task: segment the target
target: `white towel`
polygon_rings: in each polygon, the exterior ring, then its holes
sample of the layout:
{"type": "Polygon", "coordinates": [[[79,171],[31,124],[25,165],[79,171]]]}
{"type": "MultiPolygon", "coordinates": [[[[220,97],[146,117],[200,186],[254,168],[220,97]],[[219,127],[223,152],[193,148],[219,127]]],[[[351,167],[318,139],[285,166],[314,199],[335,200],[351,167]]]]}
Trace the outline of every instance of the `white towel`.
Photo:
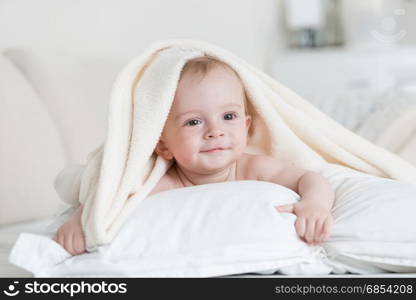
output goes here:
{"type": "Polygon", "coordinates": [[[188,60],[207,54],[227,63],[238,73],[242,80],[255,111],[252,115],[252,132],[249,136],[246,152],[270,155],[280,159],[292,162],[299,167],[318,171],[328,162],[344,165],[366,173],[387,177],[407,182],[416,183],[416,168],[392,153],[378,147],[341,126],[290,90],[228,51],[201,41],[185,40],[169,40],[154,43],[141,55],[131,61],[120,73],[113,87],[109,110],[108,132],[105,144],[91,153],[82,177],[79,199],[84,205],[82,222],[86,237],[87,248],[90,252],[98,246],[111,242],[127,217],[141,200],[145,198],[169,168],[171,163],[153,153],[160,136],[174,97],[181,70],[188,60]]]}

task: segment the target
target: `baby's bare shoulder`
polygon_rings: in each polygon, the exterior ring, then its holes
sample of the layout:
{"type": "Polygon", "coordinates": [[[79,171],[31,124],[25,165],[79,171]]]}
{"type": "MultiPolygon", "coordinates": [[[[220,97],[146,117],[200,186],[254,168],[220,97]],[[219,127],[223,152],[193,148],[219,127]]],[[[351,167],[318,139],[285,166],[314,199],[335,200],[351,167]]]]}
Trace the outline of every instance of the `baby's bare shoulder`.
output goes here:
{"type": "Polygon", "coordinates": [[[153,189],[149,194],[148,197],[154,194],[172,189],[178,188],[182,186],[179,186],[178,180],[173,171],[173,170],[172,166],[162,177],[153,189]]]}
{"type": "Polygon", "coordinates": [[[274,174],[281,168],[282,164],[280,161],[272,157],[264,155],[260,155],[244,153],[238,161],[238,180],[264,180],[264,178],[268,177],[267,174],[274,174]]]}
{"type": "Polygon", "coordinates": [[[278,184],[283,185],[296,191],[298,182],[301,177],[307,172],[307,170],[297,167],[292,163],[280,160],[270,156],[262,155],[256,155],[251,157],[250,158],[247,167],[253,173],[252,176],[255,176],[256,180],[263,181],[273,182],[278,184]]]}

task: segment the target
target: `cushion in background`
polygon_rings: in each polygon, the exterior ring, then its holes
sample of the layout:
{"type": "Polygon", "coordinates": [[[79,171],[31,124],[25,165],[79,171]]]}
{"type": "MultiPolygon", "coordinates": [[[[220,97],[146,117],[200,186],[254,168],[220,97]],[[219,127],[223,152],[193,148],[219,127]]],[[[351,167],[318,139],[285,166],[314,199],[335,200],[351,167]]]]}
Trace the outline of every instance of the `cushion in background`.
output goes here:
{"type": "Polygon", "coordinates": [[[413,164],[416,165],[416,92],[407,92],[399,89],[385,94],[380,97],[379,104],[375,110],[365,119],[357,130],[358,134],[368,139],[378,145],[396,154],[413,164]]]}
{"type": "Polygon", "coordinates": [[[55,213],[60,203],[59,198],[54,189],[52,184],[56,175],[67,163],[64,150],[59,133],[44,104],[38,97],[30,84],[13,64],[7,58],[0,54],[0,167],[0,224],[12,223],[51,215],[55,213]]]}
{"type": "Polygon", "coordinates": [[[104,142],[107,129],[107,108],[113,83],[119,71],[123,67],[123,62],[116,62],[112,59],[99,57],[81,57],[60,52],[55,52],[41,49],[20,48],[7,50],[4,54],[15,63],[37,92],[41,100],[51,115],[60,133],[70,163],[84,163],[89,152],[104,142]]]}
{"type": "Polygon", "coordinates": [[[62,170],[60,172],[56,177],[54,181],[54,187],[60,198],[64,202],[69,205],[76,208],[79,204],[79,195],[81,183],[82,175],[86,165],[75,164],[68,166],[62,170]]]}

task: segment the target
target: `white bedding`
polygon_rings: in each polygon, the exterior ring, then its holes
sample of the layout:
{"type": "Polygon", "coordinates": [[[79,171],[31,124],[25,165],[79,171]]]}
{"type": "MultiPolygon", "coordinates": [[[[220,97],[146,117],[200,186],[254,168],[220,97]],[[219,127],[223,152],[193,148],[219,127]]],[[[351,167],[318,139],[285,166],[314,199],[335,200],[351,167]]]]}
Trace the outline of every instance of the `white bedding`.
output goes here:
{"type": "MultiPolygon", "coordinates": [[[[29,277],[33,277],[31,273],[27,271],[9,263],[8,258],[11,249],[20,232],[25,232],[38,233],[45,232],[46,228],[50,225],[54,218],[45,218],[47,219],[42,219],[8,225],[0,226],[0,278],[9,278],[14,277],[18,278],[29,277]]],[[[416,273],[385,273],[364,275],[356,274],[334,274],[326,275],[304,276],[295,276],[276,274],[258,274],[248,273],[246,274],[240,274],[225,276],[223,277],[244,278],[300,278],[304,277],[325,278],[370,278],[389,277],[416,278],[416,273]]]]}
{"type": "MultiPolygon", "coordinates": [[[[31,273],[27,271],[9,263],[8,258],[11,249],[20,232],[43,232],[48,225],[53,220],[49,218],[48,219],[44,219],[26,222],[18,223],[11,225],[0,227],[0,278],[6,278],[17,277],[15,278],[33,277],[31,273]]],[[[386,277],[409,278],[416,278],[416,273],[385,273],[364,275],[356,274],[333,274],[327,275],[305,276],[295,276],[276,274],[263,274],[265,275],[248,273],[246,274],[241,274],[225,276],[223,277],[242,278],[300,278],[304,277],[325,278],[373,278],[386,277]]]]}
{"type": "Polygon", "coordinates": [[[416,186],[379,178],[334,165],[330,165],[321,172],[329,181],[337,194],[333,210],[334,220],[334,230],[329,240],[323,244],[323,256],[307,249],[294,239],[293,215],[279,216],[275,210],[271,213],[269,205],[296,201],[296,193],[271,183],[252,181],[240,181],[173,190],[155,195],[138,210],[138,214],[109,247],[103,247],[99,252],[71,258],[68,252],[49,238],[72,211],[67,211],[58,217],[14,224],[0,227],[1,270],[0,277],[27,277],[33,275],[8,263],[8,256],[21,231],[26,233],[15,246],[14,262],[41,277],[115,277],[130,277],[148,273],[155,277],[162,268],[165,275],[183,277],[187,274],[246,277],[270,276],[274,277],[287,276],[298,277],[307,276],[330,277],[334,276],[359,277],[416,277],[415,234],[413,212],[415,208],[416,186]],[[206,251],[206,245],[222,245],[225,240],[228,248],[234,251],[206,251]],[[262,245],[253,251],[245,252],[245,245],[262,245]],[[258,259],[270,252],[269,256],[258,264],[258,259]],[[396,222],[384,222],[392,217],[393,210],[396,222]],[[147,260],[147,270],[139,270],[147,260]],[[183,265],[178,269],[179,258],[183,258],[183,265]],[[192,248],[196,259],[190,261],[192,248]],[[329,275],[329,266],[336,275],[329,275]],[[211,270],[216,262],[217,266],[215,273],[211,270]],[[168,267],[173,261],[175,269],[168,267]],[[393,270],[402,274],[387,273],[393,270]],[[367,274],[361,276],[347,273],[367,274]],[[239,247],[244,251],[235,251],[239,247]],[[132,259],[137,261],[132,265],[132,259]]]}
{"type": "Polygon", "coordinates": [[[21,232],[42,233],[46,231],[49,224],[53,221],[52,217],[48,218],[38,219],[32,221],[20,222],[12,224],[4,225],[0,225],[0,277],[32,277],[31,273],[14,265],[10,264],[8,260],[9,254],[17,238],[21,232]]]}
{"type": "Polygon", "coordinates": [[[337,197],[333,210],[334,228],[330,239],[316,249],[309,249],[296,240],[291,215],[280,215],[269,206],[278,202],[294,202],[293,192],[270,183],[243,181],[201,186],[164,192],[156,195],[137,211],[137,216],[133,217],[109,247],[103,247],[100,251],[73,258],[47,236],[22,235],[12,254],[14,263],[34,272],[36,277],[133,277],[176,276],[235,276],[239,277],[264,276],[278,277],[283,275],[274,275],[275,271],[296,277],[309,276],[325,277],[332,271],[342,277],[363,277],[349,273],[367,274],[364,277],[416,277],[415,230],[413,214],[416,186],[374,177],[340,167],[331,167],[321,173],[334,185],[337,197]],[[394,216],[396,222],[384,222],[394,216]],[[224,245],[217,249],[206,245],[224,245]],[[246,252],[248,244],[253,250],[246,252]],[[402,274],[393,274],[390,270],[402,274]]]}

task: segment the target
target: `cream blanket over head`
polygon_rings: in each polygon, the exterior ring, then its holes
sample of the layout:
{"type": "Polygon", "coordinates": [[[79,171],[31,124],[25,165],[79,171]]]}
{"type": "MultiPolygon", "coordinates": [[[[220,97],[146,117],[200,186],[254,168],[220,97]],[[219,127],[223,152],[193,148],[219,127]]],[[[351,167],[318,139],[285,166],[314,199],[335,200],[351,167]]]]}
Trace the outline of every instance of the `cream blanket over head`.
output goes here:
{"type": "Polygon", "coordinates": [[[131,61],[120,73],[113,87],[109,109],[107,138],[104,145],[88,155],[86,167],[82,176],[79,197],[79,201],[84,204],[82,223],[86,236],[87,249],[91,251],[101,245],[111,242],[126,219],[140,201],[146,197],[172,164],[153,152],[160,136],[171,107],[182,68],[188,60],[205,55],[210,55],[228,64],[238,73],[245,87],[252,109],[251,114],[253,119],[248,140],[247,153],[264,154],[291,162],[300,167],[317,171],[328,163],[336,163],[367,173],[395,179],[406,182],[416,183],[416,169],[411,165],[392,153],[375,145],[346,129],[290,90],[242,59],[221,48],[201,41],[185,40],[169,40],[154,43],[141,55],[131,61]]]}

